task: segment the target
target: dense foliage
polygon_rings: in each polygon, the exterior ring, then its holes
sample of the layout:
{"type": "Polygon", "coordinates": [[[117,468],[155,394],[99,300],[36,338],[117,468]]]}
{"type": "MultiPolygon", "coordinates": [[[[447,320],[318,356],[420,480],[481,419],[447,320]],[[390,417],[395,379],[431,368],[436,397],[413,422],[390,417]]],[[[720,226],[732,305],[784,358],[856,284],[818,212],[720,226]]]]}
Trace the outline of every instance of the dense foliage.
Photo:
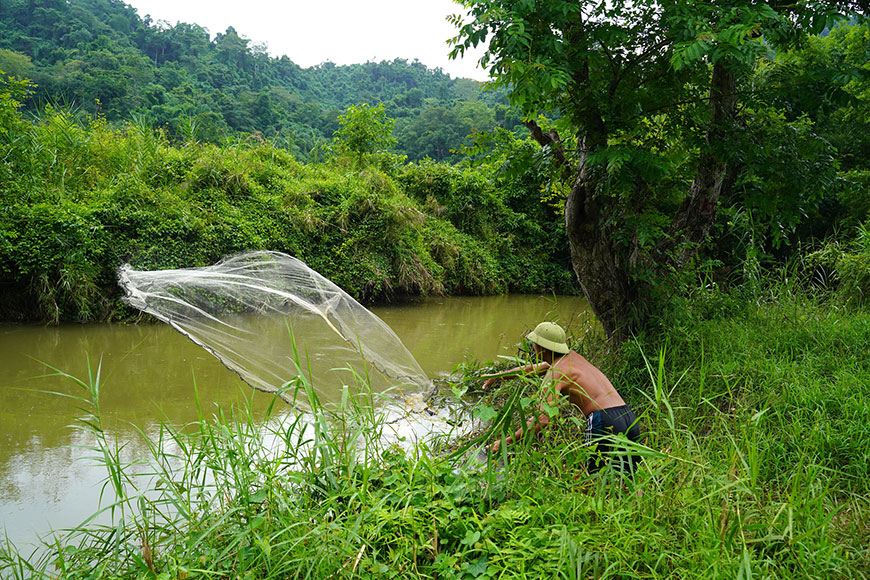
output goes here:
{"type": "Polygon", "coordinates": [[[337,116],[351,105],[384,103],[388,115],[396,120],[398,152],[414,160],[428,156],[437,160],[456,159],[455,151],[470,132],[518,125],[519,119],[502,101],[503,93],[480,93],[478,81],[451,78],[439,69],[429,69],[419,62],[396,61],[340,66],[327,62],[313,68],[303,69],[286,57],[270,58],[264,46],[239,35],[232,27],[215,35],[195,24],[158,22],[140,16],[130,5],[110,0],[4,0],[0,5],[0,71],[33,79],[39,88],[27,105],[34,111],[46,103],[59,104],[105,117],[110,123],[123,123],[135,116],[148,119],[153,125],[167,128],[169,136],[186,135],[215,143],[228,136],[257,132],[304,161],[314,155],[338,127],[337,116]]]}
{"type": "Polygon", "coordinates": [[[335,142],[336,153],[323,163],[300,164],[289,153],[255,136],[222,147],[192,140],[172,143],[162,131],[140,123],[114,129],[101,117],[76,119],[69,112],[50,109],[34,123],[23,118],[15,100],[28,91],[27,83],[6,79],[0,86],[0,159],[0,319],[91,320],[120,316],[115,270],[125,261],[140,269],[203,266],[231,253],[255,249],[283,251],[301,259],[359,299],[369,302],[406,294],[481,293],[572,289],[559,224],[539,212],[528,212],[524,195],[495,187],[487,172],[433,162],[410,163],[383,150],[384,131],[366,132],[380,108],[352,107],[343,117],[335,142]]]}
{"type": "MultiPolygon", "coordinates": [[[[323,265],[357,296],[369,301],[403,293],[568,289],[566,262],[581,274],[587,292],[615,285],[611,298],[629,302],[629,317],[642,326],[671,315],[672,299],[709,272],[718,283],[746,281],[760,268],[827,244],[815,257],[819,274],[853,289],[854,303],[862,303],[869,277],[860,239],[870,211],[868,27],[834,18],[849,2],[813,10],[802,4],[771,12],[760,5],[746,12],[736,4],[672,2],[641,7],[626,3],[547,4],[549,10],[529,12],[525,3],[471,2],[473,20],[461,28],[456,50],[477,42],[492,42],[487,58],[496,65],[495,92],[480,92],[478,84],[402,61],[300,69],[287,58],[275,59],[230,29],[213,37],[197,25],[153,23],[122,3],[105,0],[0,2],[0,70],[36,83],[1,79],[2,285],[6,312],[49,320],[103,318],[116,309],[108,290],[115,262],[140,260],[139,267],[203,264],[237,249],[282,249],[323,265]],[[713,122],[709,87],[718,65],[736,100],[722,127],[713,122]],[[573,31],[579,17],[588,17],[590,45],[567,50],[555,30],[573,31]],[[522,137],[517,110],[500,103],[506,94],[525,112],[533,140],[522,137]],[[607,120],[597,145],[583,134],[598,118],[607,120]],[[581,253],[596,270],[583,276],[577,268],[581,253]],[[576,238],[568,261],[564,219],[576,238]],[[702,195],[702,172],[716,184],[702,195]]],[[[601,320],[622,316],[613,308],[601,320]]]]}
{"type": "Polygon", "coordinates": [[[836,188],[837,156],[826,136],[846,137],[842,120],[850,117],[850,107],[867,107],[852,81],[866,86],[866,35],[848,31],[847,17],[859,18],[866,2],[758,2],[746,0],[637,2],[588,0],[584,1],[467,0],[468,18],[457,20],[456,55],[478,44],[484,47],[482,61],[492,66],[493,86],[509,89],[510,101],[522,109],[532,135],[559,170],[557,177],[566,188],[565,219],[573,266],[594,311],[611,337],[620,342],[643,328],[661,310],[662,298],[672,294],[673,273],[689,267],[713,232],[723,202],[751,214],[777,245],[836,188]],[[833,43],[817,42],[814,51],[800,48],[835,26],[844,26],[833,43]],[[816,91],[809,78],[840,96],[852,96],[852,104],[816,91]],[[556,123],[534,118],[541,110],[560,115],[556,123]],[[791,89],[777,81],[787,77],[798,81],[791,89]],[[813,122],[828,125],[816,135],[813,122]]]}

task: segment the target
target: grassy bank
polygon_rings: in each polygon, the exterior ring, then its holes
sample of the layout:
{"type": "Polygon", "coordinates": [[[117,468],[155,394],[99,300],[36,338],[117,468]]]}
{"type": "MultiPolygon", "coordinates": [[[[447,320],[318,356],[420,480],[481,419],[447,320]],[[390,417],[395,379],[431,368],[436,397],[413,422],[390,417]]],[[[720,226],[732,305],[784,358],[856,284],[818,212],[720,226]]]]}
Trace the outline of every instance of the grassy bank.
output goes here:
{"type": "MultiPolygon", "coordinates": [[[[91,416],[83,427],[92,431],[108,469],[107,481],[122,500],[114,506],[116,526],[89,526],[64,537],[39,557],[0,549],[0,573],[3,577],[130,578],[664,578],[866,578],[870,573],[870,485],[866,477],[870,454],[870,359],[870,315],[788,292],[754,299],[712,291],[694,297],[667,333],[641,338],[612,353],[593,336],[575,337],[578,348],[601,366],[641,415],[649,450],[634,483],[624,484],[607,471],[590,478],[583,470],[587,451],[579,446],[568,421],[511,458],[506,468],[475,469],[439,454],[435,439],[408,452],[381,443],[382,423],[354,396],[333,413],[317,405],[313,420],[257,424],[241,410],[203,419],[192,434],[166,430],[163,443],[153,446],[155,484],[145,490],[113,454],[111,441],[103,441],[89,395],[82,401],[91,416]]],[[[493,407],[528,386],[519,378],[474,403],[493,407]]],[[[456,386],[469,387],[480,370],[468,367],[456,386]]]]}
{"type": "Polygon", "coordinates": [[[0,301],[0,320],[81,321],[113,319],[131,315],[120,302],[115,270],[124,262],[143,270],[205,266],[236,252],[264,249],[284,252],[298,257],[362,301],[370,303],[405,294],[485,294],[550,290],[573,291],[562,226],[541,206],[536,184],[497,184],[491,170],[463,168],[431,162],[407,163],[403,157],[381,152],[331,155],[323,162],[305,164],[257,136],[216,146],[185,138],[170,140],[164,132],[139,118],[117,130],[101,119],[49,108],[38,118],[24,118],[17,104],[28,88],[9,79],[0,85],[0,301]]]}

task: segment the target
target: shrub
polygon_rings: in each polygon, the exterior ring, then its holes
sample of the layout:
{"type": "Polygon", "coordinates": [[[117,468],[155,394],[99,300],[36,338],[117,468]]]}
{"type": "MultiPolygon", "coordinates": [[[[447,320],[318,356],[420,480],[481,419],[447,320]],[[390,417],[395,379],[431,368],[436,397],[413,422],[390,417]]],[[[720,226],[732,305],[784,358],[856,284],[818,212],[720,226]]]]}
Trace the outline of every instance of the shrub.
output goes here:
{"type": "Polygon", "coordinates": [[[109,128],[101,118],[78,118],[73,112],[49,109],[33,123],[23,120],[12,97],[1,95],[5,163],[0,167],[3,225],[0,229],[0,293],[7,298],[0,314],[5,319],[78,320],[104,319],[124,310],[114,275],[120,263],[129,262],[138,270],[203,266],[238,251],[268,249],[294,254],[365,302],[374,302],[399,294],[426,295],[446,292],[482,294],[512,290],[532,291],[569,287],[570,274],[547,258],[563,240],[546,234],[538,221],[506,207],[484,169],[459,168],[430,162],[403,167],[404,159],[385,152],[366,153],[350,163],[341,156],[325,164],[299,164],[290,154],[256,138],[219,147],[188,141],[175,145],[139,118],[118,129],[109,128]]]}
{"type": "Polygon", "coordinates": [[[857,235],[851,246],[844,249],[838,241],[831,241],[822,248],[810,255],[810,261],[825,273],[824,279],[835,284],[839,298],[846,304],[856,307],[860,307],[866,304],[870,293],[870,221],[856,228],[857,235]]]}

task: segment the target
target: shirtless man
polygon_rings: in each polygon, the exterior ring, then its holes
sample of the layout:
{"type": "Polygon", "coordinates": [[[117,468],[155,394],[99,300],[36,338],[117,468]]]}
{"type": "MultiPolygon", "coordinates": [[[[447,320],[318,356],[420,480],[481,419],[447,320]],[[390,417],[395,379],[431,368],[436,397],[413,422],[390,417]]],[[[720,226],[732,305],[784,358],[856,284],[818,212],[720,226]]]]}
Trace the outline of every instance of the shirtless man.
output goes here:
{"type": "MultiPolygon", "coordinates": [[[[539,363],[516,368],[505,372],[518,372],[530,374],[546,373],[542,382],[542,394],[551,408],[556,406],[559,397],[567,396],[571,404],[576,405],[587,418],[585,441],[586,445],[597,444],[598,456],[589,461],[589,471],[597,471],[607,462],[608,452],[613,449],[609,436],[625,432],[630,441],[637,441],[640,433],[635,415],[603,373],[582,356],[568,348],[564,329],[553,323],[543,322],[526,336],[534,347],[539,363]]],[[[518,429],[514,435],[506,438],[505,443],[510,444],[522,437],[527,429],[533,429],[536,434],[552,420],[541,403],[541,415],[531,418],[525,427],[518,429]]],[[[620,468],[632,470],[640,458],[636,456],[620,457],[620,468]]],[[[501,372],[499,377],[489,377],[483,384],[484,389],[505,375],[501,372]]],[[[490,446],[491,452],[497,452],[500,446],[500,439],[490,446]]]]}

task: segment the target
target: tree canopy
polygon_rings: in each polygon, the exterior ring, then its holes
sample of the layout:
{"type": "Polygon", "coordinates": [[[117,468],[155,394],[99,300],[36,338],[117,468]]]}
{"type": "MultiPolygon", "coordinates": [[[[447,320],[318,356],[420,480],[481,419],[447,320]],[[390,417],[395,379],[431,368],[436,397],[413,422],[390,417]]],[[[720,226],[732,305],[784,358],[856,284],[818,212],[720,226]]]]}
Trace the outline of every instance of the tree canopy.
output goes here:
{"type": "Polygon", "coordinates": [[[388,149],[395,145],[396,141],[392,135],[395,122],[387,117],[383,104],[373,107],[366,104],[351,105],[346,112],[338,117],[338,121],[341,126],[334,134],[333,144],[336,149],[343,150],[362,156],[366,154],[388,149]]]}
{"type": "MultiPolygon", "coordinates": [[[[811,33],[819,33],[862,8],[852,2],[756,2],[747,0],[705,1],[668,0],[663,2],[536,0],[463,0],[469,17],[453,19],[458,28],[453,56],[481,43],[485,49],[481,62],[492,67],[494,77],[491,86],[508,90],[511,103],[523,110],[530,133],[550,157],[567,189],[564,211],[574,270],[590,303],[609,334],[619,341],[642,327],[659,306],[654,297],[661,284],[693,259],[715,225],[723,187],[739,178],[738,172],[749,163],[764,163],[770,158],[740,159],[732,145],[747,142],[758,126],[776,126],[777,109],[757,97],[751,83],[759,66],[777,59],[777,52],[797,45],[811,33]],[[542,112],[558,120],[550,122],[537,116],[542,112]]],[[[830,175],[817,168],[834,160],[821,141],[816,147],[796,147],[781,153],[778,167],[786,171],[801,164],[818,166],[801,174],[830,175]]],[[[798,183],[794,189],[773,192],[782,201],[769,208],[799,207],[809,193],[798,183]]]]}

